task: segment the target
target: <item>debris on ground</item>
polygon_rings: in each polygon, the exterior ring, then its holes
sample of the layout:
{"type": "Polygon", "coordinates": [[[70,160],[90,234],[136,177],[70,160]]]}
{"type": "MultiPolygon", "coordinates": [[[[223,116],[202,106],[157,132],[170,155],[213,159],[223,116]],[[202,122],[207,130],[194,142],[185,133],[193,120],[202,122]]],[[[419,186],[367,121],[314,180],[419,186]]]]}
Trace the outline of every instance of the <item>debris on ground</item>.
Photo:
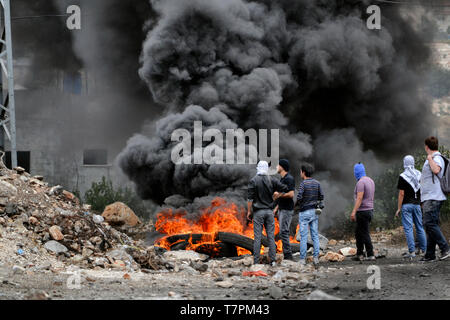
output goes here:
{"type": "Polygon", "coordinates": [[[342,248],[337,252],[345,257],[354,256],[357,254],[357,250],[355,248],[349,247],[344,247],[346,248],[342,248]]]}
{"type": "Polygon", "coordinates": [[[105,220],[107,222],[112,225],[126,225],[131,227],[135,227],[137,225],[142,223],[133,211],[125,204],[121,202],[115,202],[115,203],[108,205],[103,212],[102,216],[105,220]]]}
{"type": "Polygon", "coordinates": [[[345,260],[345,256],[341,254],[335,252],[329,251],[323,256],[319,259],[319,261],[326,262],[326,261],[333,262],[340,262],[345,260]]]}
{"type": "Polygon", "coordinates": [[[309,295],[308,300],[341,300],[340,298],[330,295],[320,290],[315,290],[309,295]]]}

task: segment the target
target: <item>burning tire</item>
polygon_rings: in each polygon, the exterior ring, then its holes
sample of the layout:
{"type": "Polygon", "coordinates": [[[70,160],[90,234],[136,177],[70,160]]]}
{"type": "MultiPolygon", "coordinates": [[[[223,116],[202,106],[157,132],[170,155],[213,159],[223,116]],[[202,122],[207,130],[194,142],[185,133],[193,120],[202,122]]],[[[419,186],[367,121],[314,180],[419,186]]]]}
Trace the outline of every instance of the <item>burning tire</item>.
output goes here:
{"type": "MultiPolygon", "coordinates": [[[[254,240],[245,236],[239,235],[239,234],[223,232],[218,232],[217,236],[217,240],[237,246],[248,250],[252,252],[253,254],[253,248],[254,240]]],[[[291,249],[293,253],[298,252],[299,252],[299,243],[291,243],[291,249]]],[[[263,237],[261,242],[263,246],[268,247],[269,245],[267,237],[263,237]]]]}

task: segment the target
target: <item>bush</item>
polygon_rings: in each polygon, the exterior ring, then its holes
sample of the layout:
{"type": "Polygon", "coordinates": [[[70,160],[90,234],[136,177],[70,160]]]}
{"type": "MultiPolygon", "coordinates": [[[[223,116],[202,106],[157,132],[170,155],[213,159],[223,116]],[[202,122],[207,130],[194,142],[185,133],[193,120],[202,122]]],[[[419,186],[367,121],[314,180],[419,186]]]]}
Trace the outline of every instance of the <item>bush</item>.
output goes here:
{"type": "Polygon", "coordinates": [[[129,188],[119,188],[115,190],[111,181],[106,180],[106,178],[102,176],[102,181],[98,183],[94,182],[89,190],[85,194],[85,203],[92,205],[92,210],[99,212],[103,212],[106,206],[115,202],[123,202],[133,210],[138,216],[146,218],[149,214],[144,202],[129,188]]]}

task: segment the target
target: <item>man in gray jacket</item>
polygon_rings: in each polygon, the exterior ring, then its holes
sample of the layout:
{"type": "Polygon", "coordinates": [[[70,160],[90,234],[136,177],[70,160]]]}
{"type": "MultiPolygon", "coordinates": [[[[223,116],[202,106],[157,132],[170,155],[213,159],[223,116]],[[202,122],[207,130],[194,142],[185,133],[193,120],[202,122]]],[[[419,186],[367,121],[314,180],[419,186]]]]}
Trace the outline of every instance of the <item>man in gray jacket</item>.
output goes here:
{"type": "Polygon", "coordinates": [[[250,221],[252,218],[252,209],[253,211],[254,245],[253,253],[255,265],[256,264],[260,263],[260,255],[263,226],[265,227],[269,243],[269,257],[272,265],[275,265],[276,261],[276,246],[274,237],[275,227],[275,221],[273,211],[274,206],[273,201],[273,196],[275,192],[279,192],[283,194],[288,192],[288,188],[278,180],[268,175],[268,163],[265,161],[260,161],[257,166],[257,175],[253,178],[251,180],[248,186],[248,210],[247,217],[250,221]]]}

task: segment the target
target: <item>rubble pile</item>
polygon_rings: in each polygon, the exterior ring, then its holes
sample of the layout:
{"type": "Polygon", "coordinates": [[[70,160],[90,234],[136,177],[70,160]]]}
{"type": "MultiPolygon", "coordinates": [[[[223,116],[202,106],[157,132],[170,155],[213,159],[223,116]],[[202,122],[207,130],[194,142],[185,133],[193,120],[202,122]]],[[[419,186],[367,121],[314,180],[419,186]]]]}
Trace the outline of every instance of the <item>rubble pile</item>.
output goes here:
{"type": "Polygon", "coordinates": [[[32,266],[39,265],[57,265],[61,267],[65,264],[77,264],[83,267],[113,267],[139,269],[141,264],[147,268],[158,269],[164,267],[164,261],[160,260],[154,248],[143,249],[142,243],[131,239],[128,235],[117,230],[102,217],[91,212],[89,205],[81,205],[76,196],[59,186],[50,187],[40,176],[32,176],[19,167],[9,171],[0,160],[0,249],[1,253],[0,260],[2,264],[16,264],[32,266]]]}

